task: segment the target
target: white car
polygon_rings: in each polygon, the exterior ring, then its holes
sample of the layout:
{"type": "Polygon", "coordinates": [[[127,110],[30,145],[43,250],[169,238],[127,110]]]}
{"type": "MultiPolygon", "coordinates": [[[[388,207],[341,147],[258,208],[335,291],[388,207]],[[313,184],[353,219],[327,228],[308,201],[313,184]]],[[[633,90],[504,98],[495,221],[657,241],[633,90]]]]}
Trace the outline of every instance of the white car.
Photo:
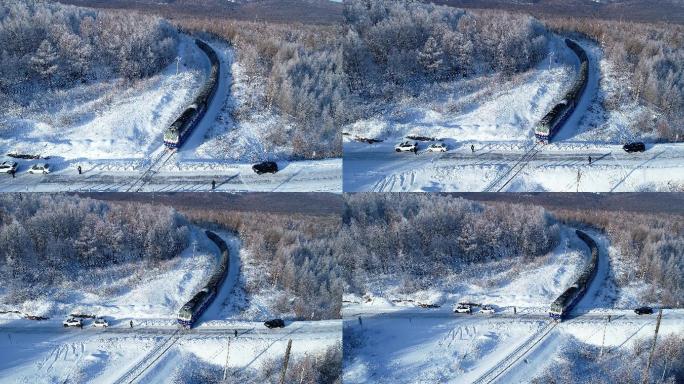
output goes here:
{"type": "Polygon", "coordinates": [[[454,310],[455,313],[466,313],[471,314],[472,312],[471,306],[467,304],[459,304],[454,310]]]}
{"type": "Polygon", "coordinates": [[[0,164],[0,173],[5,173],[9,174],[13,172],[16,172],[18,165],[16,162],[10,161],[5,161],[1,163],[0,164]]]}
{"type": "Polygon", "coordinates": [[[108,322],[103,318],[96,318],[94,322],[93,323],[93,327],[97,327],[106,328],[108,327],[108,322]]]}
{"type": "Polygon", "coordinates": [[[63,321],[63,326],[66,327],[82,327],[83,325],[82,320],[80,319],[75,318],[71,317],[63,321]]]}
{"type": "Polygon", "coordinates": [[[485,305],[481,307],[480,312],[484,314],[494,314],[495,312],[495,308],[490,305],[485,305]]]}
{"type": "Polygon", "coordinates": [[[445,152],[448,150],[446,145],[442,143],[432,143],[427,149],[428,152],[445,152]]]}
{"type": "Polygon", "coordinates": [[[404,152],[406,151],[413,152],[417,151],[417,145],[408,141],[407,141],[400,143],[395,146],[395,151],[398,152],[404,152]]]}
{"type": "Polygon", "coordinates": [[[34,164],[28,171],[29,173],[34,174],[46,174],[50,173],[50,168],[49,164],[45,163],[40,163],[42,164],[34,164]]]}

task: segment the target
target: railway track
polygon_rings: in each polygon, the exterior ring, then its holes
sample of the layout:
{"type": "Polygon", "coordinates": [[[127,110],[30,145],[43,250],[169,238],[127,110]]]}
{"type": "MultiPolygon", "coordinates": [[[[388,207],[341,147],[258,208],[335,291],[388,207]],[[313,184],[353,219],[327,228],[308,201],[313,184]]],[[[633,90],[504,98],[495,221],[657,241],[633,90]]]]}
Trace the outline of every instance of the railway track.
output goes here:
{"type": "Polygon", "coordinates": [[[494,180],[485,188],[484,192],[501,192],[525,167],[543,148],[545,144],[538,142],[521,156],[516,163],[505,172],[494,180]]]}
{"type": "Polygon", "coordinates": [[[173,333],[162,343],[154,347],[144,358],[125,373],[124,375],[114,382],[114,384],[127,384],[134,383],[168,351],[185,333],[179,328],[173,333]]]}
{"type": "Polygon", "coordinates": [[[513,366],[517,362],[522,358],[539,343],[556,327],[558,323],[554,321],[549,321],[546,325],[535,332],[534,334],[496,365],[491,368],[476,380],[472,384],[484,384],[493,383],[513,366]]]}
{"type": "Polygon", "coordinates": [[[143,173],[140,178],[136,179],[126,190],[126,192],[140,192],[147,183],[151,181],[152,177],[159,172],[164,165],[172,158],[175,153],[175,149],[165,148],[157,157],[153,159],[150,165],[143,173]]]}

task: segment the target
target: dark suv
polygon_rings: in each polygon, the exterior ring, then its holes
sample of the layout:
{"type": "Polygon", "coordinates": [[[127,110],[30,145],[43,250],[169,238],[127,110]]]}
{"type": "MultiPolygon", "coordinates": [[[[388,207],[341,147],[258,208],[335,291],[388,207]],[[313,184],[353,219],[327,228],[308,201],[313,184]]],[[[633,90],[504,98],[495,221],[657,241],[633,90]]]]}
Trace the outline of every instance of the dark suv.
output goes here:
{"type": "Polygon", "coordinates": [[[629,143],[624,145],[623,148],[625,151],[629,153],[634,152],[644,152],[646,148],[645,149],[645,144],[642,142],[632,142],[634,143],[629,143]]]}
{"type": "Polygon", "coordinates": [[[285,322],[281,319],[274,319],[264,322],[264,325],[268,328],[281,328],[285,327],[285,322]]]}
{"type": "Polygon", "coordinates": [[[640,307],[635,309],[634,312],[638,315],[648,314],[652,314],[653,313],[653,309],[651,307],[643,306],[645,307],[640,307]]]}
{"type": "Polygon", "coordinates": [[[265,162],[259,163],[252,166],[253,171],[258,174],[269,173],[274,173],[278,172],[278,168],[277,163],[271,161],[267,161],[265,162]]]}

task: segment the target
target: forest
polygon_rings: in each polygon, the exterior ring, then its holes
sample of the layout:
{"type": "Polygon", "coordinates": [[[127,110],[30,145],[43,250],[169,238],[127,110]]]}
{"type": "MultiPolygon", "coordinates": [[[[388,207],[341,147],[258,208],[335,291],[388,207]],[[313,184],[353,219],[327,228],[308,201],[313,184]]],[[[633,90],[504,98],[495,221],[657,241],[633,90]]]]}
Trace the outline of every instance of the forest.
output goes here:
{"type": "Polygon", "coordinates": [[[156,73],[175,59],[178,40],[177,31],[167,22],[158,17],[115,11],[104,11],[68,6],[40,0],[9,0],[0,2],[0,106],[11,101],[22,105],[29,102],[36,90],[47,88],[60,89],[95,80],[118,78],[126,80],[140,79],[156,73]]]}
{"type": "Polygon", "coordinates": [[[351,89],[367,97],[377,97],[392,98],[395,93],[416,90],[420,85],[443,81],[450,81],[471,76],[498,72],[509,75],[529,69],[546,55],[547,38],[544,26],[532,17],[495,11],[469,11],[415,1],[398,2],[386,0],[351,0],[345,2],[345,17],[347,29],[344,44],[344,66],[351,89]]]}
{"type": "Polygon", "coordinates": [[[567,222],[591,225],[604,231],[619,254],[610,256],[619,258],[619,262],[624,268],[615,271],[615,280],[619,287],[625,287],[635,281],[648,283],[648,290],[642,293],[642,299],[648,302],[656,302],[666,306],[681,306],[684,293],[684,225],[684,219],[681,215],[651,214],[594,210],[562,210],[554,210],[554,215],[567,222]]]}
{"type": "Polygon", "coordinates": [[[347,204],[343,219],[343,227],[334,247],[337,262],[342,266],[351,292],[364,292],[365,283],[370,277],[381,275],[400,277],[415,287],[427,287],[447,271],[462,271],[476,263],[506,259],[517,259],[524,263],[550,252],[559,241],[559,228],[552,217],[541,207],[499,203],[484,204],[444,195],[390,194],[367,194],[346,195],[347,204]]]}
{"type": "MultiPolygon", "coordinates": [[[[271,134],[270,140],[275,142],[284,141],[292,143],[294,158],[342,157],[342,149],[340,127],[354,120],[353,108],[350,103],[349,92],[345,78],[342,49],[341,30],[340,25],[306,25],[295,23],[280,24],[226,19],[207,19],[181,18],[176,20],[183,30],[193,33],[209,33],[231,43],[235,48],[236,60],[245,68],[255,95],[262,91],[264,98],[234,111],[233,116],[238,120],[263,110],[271,110],[295,122],[293,132],[276,131],[271,134]]],[[[280,130],[286,129],[281,125],[280,130]]]]}
{"type": "Polygon", "coordinates": [[[196,224],[209,227],[215,226],[237,232],[242,242],[242,246],[259,267],[258,278],[246,282],[247,293],[257,293],[269,287],[277,287],[280,292],[274,303],[274,310],[283,313],[293,312],[297,318],[311,320],[340,318],[341,302],[344,283],[341,268],[333,257],[336,236],[340,228],[340,219],[338,214],[321,216],[289,214],[285,215],[272,213],[242,212],[227,210],[209,210],[201,209],[180,209],[184,214],[196,224]]]}
{"type": "Polygon", "coordinates": [[[604,101],[604,107],[609,111],[615,110],[628,101],[633,100],[652,107],[661,114],[657,119],[647,116],[633,123],[639,130],[646,133],[655,131],[660,139],[671,141],[684,141],[684,26],[671,24],[643,24],[639,23],[588,19],[553,19],[547,20],[550,27],[559,32],[567,34],[578,33],[590,38],[600,45],[606,57],[616,68],[625,84],[618,87],[619,93],[612,98],[604,101]]]}
{"type": "Polygon", "coordinates": [[[114,266],[152,266],[161,261],[173,258],[188,246],[190,232],[185,220],[172,208],[162,208],[136,203],[114,203],[63,195],[21,194],[2,194],[0,198],[0,278],[10,294],[7,299],[16,303],[33,298],[42,291],[36,287],[52,287],[71,282],[90,286],[99,279],[94,277],[114,266]]]}

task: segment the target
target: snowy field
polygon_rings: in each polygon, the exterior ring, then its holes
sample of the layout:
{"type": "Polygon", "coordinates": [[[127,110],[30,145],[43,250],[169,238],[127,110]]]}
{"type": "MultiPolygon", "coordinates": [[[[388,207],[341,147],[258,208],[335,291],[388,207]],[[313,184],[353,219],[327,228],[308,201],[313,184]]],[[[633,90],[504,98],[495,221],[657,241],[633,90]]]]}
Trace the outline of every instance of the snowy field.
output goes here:
{"type": "MultiPolygon", "coordinates": [[[[380,292],[381,284],[371,283],[374,292],[363,296],[346,295],[343,309],[345,349],[344,381],[351,383],[381,383],[404,382],[427,383],[440,382],[459,383],[476,381],[510,383],[529,382],[557,359],[590,346],[604,349],[606,353],[631,350],[635,341],[654,335],[656,315],[637,316],[631,309],[641,304],[635,294],[646,286],[631,286],[623,291],[614,286],[614,275],[621,266],[619,258],[605,237],[595,232],[589,232],[599,245],[600,257],[598,272],[585,296],[573,311],[570,319],[556,324],[548,318],[548,305],[573,281],[574,276],[589,257],[589,249],[570,234],[566,227],[558,247],[548,255],[533,263],[523,271],[514,271],[509,274],[497,272],[496,265],[486,265],[467,272],[472,277],[451,285],[437,281],[434,290],[399,296],[391,284],[385,284],[388,290],[380,292]],[[473,314],[453,314],[452,309],[460,301],[495,305],[496,314],[483,314],[476,308],[473,314]],[[421,308],[418,304],[437,304],[439,308],[421,308]],[[486,273],[502,275],[498,281],[490,279],[486,273]]],[[[665,310],[660,328],[660,337],[684,334],[684,310],[665,310]]]]}
{"type": "MultiPolygon", "coordinates": [[[[175,320],[178,309],[200,289],[219,257],[219,249],[197,228],[193,232],[192,244],[169,270],[156,274],[146,270],[146,278],[128,289],[109,296],[77,293],[56,297],[53,301],[27,302],[20,308],[2,308],[51,317],[43,321],[29,321],[14,313],[0,314],[0,348],[13,353],[3,354],[0,364],[0,382],[27,383],[102,382],[124,382],[167,383],[171,379],[186,380],[203,372],[222,371],[227,365],[229,375],[247,375],[262,368],[264,363],[284,355],[288,340],[293,339],[292,349],[293,359],[323,352],[341,342],[342,320],[302,322],[288,321],[285,328],[269,330],[261,323],[271,315],[267,310],[246,315],[236,313],[234,301],[251,300],[240,295],[238,285],[241,279],[240,242],[235,236],[224,232],[217,232],[229,245],[231,252],[231,269],[216,298],[191,331],[179,330],[175,320]],[[108,329],[93,328],[89,319],[83,329],[62,328],[61,320],[75,312],[104,316],[110,324],[108,329]],[[132,319],[134,328],[128,327],[132,319]]],[[[111,287],[106,283],[102,289],[111,287]]]]}
{"type": "Polygon", "coordinates": [[[345,127],[344,191],[400,191],[409,192],[450,191],[457,192],[486,191],[621,192],[644,191],[684,191],[684,144],[648,144],[645,153],[625,154],[621,144],[636,140],[653,141],[653,134],[639,134],[629,127],[640,114],[658,114],[628,99],[618,111],[610,113],[603,109],[602,102],[617,90],[622,81],[594,43],[580,40],[590,59],[588,85],[576,110],[550,145],[535,147],[533,127],[563,95],[576,75],[579,60],[558,36],[550,42],[551,55],[534,68],[501,85],[473,86],[456,83],[432,94],[389,106],[382,114],[345,127]],[[448,153],[430,153],[425,150],[431,142],[419,142],[418,154],[394,152],[394,145],[410,134],[435,138],[447,145],[448,153]],[[355,141],[357,137],[382,139],[382,143],[368,144],[355,141]],[[596,163],[588,164],[589,155],[596,163]]]}
{"type": "MultiPolygon", "coordinates": [[[[407,311],[396,314],[386,314],[362,315],[360,325],[357,316],[344,319],[345,354],[344,383],[394,383],[398,382],[429,383],[441,382],[456,383],[473,382],[512,355],[519,358],[507,372],[497,378],[500,383],[527,383],[563,353],[572,350],[577,351],[585,344],[599,347],[603,344],[606,351],[616,352],[621,349],[629,350],[637,339],[652,337],[655,329],[656,316],[638,316],[630,311],[611,311],[612,319],[609,325],[605,315],[583,316],[558,324],[535,345],[530,348],[530,339],[537,340],[540,331],[548,330],[549,320],[542,316],[458,315],[424,310],[420,313],[407,311]],[[517,352],[521,346],[527,353],[517,352]],[[602,335],[605,327],[605,340],[602,335]]],[[[660,337],[684,333],[684,310],[665,310],[660,328],[660,337]]]]}

